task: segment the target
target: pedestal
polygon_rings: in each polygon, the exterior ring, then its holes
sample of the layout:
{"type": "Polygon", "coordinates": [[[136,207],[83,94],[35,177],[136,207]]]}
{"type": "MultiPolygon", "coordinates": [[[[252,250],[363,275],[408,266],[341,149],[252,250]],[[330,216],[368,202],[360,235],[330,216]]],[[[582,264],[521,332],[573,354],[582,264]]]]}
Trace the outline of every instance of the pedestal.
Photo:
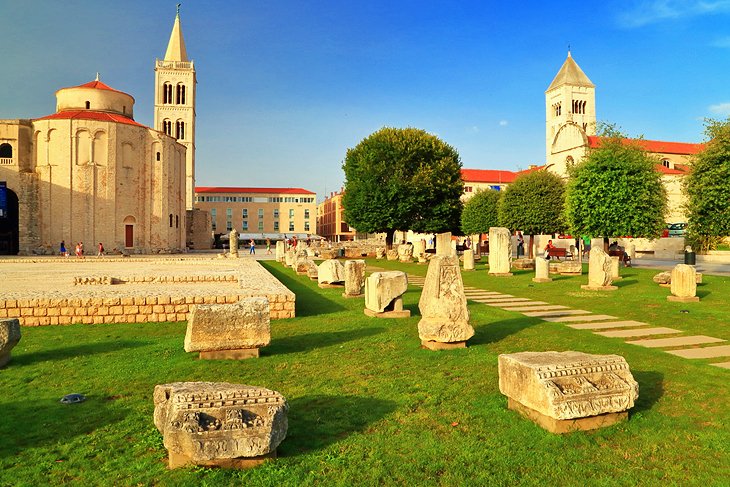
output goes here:
{"type": "Polygon", "coordinates": [[[585,290],[596,291],[614,291],[618,289],[618,287],[616,286],[599,286],[581,285],[581,289],[585,290]]]}
{"type": "Polygon", "coordinates": [[[409,318],[411,314],[410,310],[390,311],[378,312],[365,308],[364,310],[364,314],[371,317],[384,318],[409,318]]]}
{"type": "Polygon", "coordinates": [[[259,348],[252,348],[250,349],[215,350],[209,351],[200,351],[199,355],[199,359],[204,360],[239,360],[251,358],[259,358],[259,348]]]}
{"type": "Polygon", "coordinates": [[[690,297],[683,297],[671,295],[670,295],[666,297],[668,301],[677,302],[699,302],[700,298],[696,296],[690,297]]]}
{"type": "Polygon", "coordinates": [[[333,283],[321,283],[317,285],[319,286],[317,287],[324,289],[341,289],[345,287],[344,283],[339,284],[333,283]]]}
{"type": "Polygon", "coordinates": [[[584,431],[602,428],[624,421],[628,419],[628,412],[609,413],[581,418],[565,420],[556,419],[545,415],[518,402],[511,398],[508,398],[508,408],[516,411],[526,418],[532,421],[544,429],[552,433],[561,434],[577,431],[584,431]]]}
{"type": "Polygon", "coordinates": [[[551,282],[554,280],[551,278],[532,278],[532,281],[536,283],[544,283],[551,282]]]}
{"type": "Polygon", "coordinates": [[[276,458],[276,451],[267,454],[255,457],[249,457],[229,458],[200,461],[196,461],[189,457],[183,454],[168,452],[168,468],[173,469],[189,465],[195,465],[209,467],[215,467],[235,469],[246,469],[255,467],[262,464],[267,460],[276,458]]]}

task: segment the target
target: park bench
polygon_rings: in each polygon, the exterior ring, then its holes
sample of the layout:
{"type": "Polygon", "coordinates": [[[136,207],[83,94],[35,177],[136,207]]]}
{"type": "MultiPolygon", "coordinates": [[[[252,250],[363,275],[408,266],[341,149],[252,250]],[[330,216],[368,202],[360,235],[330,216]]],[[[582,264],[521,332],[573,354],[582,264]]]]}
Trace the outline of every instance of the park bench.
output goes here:
{"type": "Polygon", "coordinates": [[[568,249],[555,247],[554,248],[548,249],[548,253],[547,258],[557,257],[559,261],[561,258],[572,258],[572,255],[568,249]]]}
{"type": "Polygon", "coordinates": [[[630,265],[631,261],[630,257],[626,257],[626,260],[624,260],[624,251],[620,250],[608,250],[608,255],[613,257],[614,256],[619,257],[619,261],[625,265],[630,265]]]}

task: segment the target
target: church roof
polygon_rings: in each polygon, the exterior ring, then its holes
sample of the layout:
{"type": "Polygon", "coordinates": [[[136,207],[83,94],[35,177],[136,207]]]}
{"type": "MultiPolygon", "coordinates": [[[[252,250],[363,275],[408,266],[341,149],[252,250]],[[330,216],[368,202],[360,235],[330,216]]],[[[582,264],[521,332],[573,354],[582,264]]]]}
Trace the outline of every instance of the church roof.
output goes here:
{"type": "Polygon", "coordinates": [[[515,172],[504,170],[472,169],[461,169],[461,178],[466,183],[474,183],[478,182],[483,183],[512,183],[517,175],[515,172]]]}
{"type": "Polygon", "coordinates": [[[67,110],[36,119],[34,120],[47,120],[70,119],[90,120],[108,122],[113,122],[143,127],[145,126],[128,117],[118,114],[105,112],[86,110],[67,110]]]}
{"type": "Polygon", "coordinates": [[[69,87],[62,88],[56,91],[56,93],[63,90],[78,88],[86,88],[103,90],[112,92],[116,93],[120,93],[132,97],[127,93],[115,89],[102,82],[98,78],[98,72],[97,75],[97,79],[91,81],[80,85],[69,87]]]}
{"type": "MultiPolygon", "coordinates": [[[[649,152],[658,153],[684,155],[693,155],[698,153],[705,148],[705,144],[697,143],[692,143],[672,142],[652,140],[634,139],[626,139],[627,142],[635,142],[643,149],[649,152]]],[[[601,137],[595,136],[588,136],[589,147],[594,148],[600,146],[601,137]]]]}
{"type": "Polygon", "coordinates": [[[595,86],[585,74],[574,60],[568,51],[568,56],[557,74],[546,91],[550,91],[554,89],[567,84],[568,85],[580,86],[593,88],[595,86]]]}
{"type": "Polygon", "coordinates": [[[195,187],[195,193],[255,193],[278,194],[316,194],[316,193],[300,188],[281,188],[237,187],[195,187]]]}
{"type": "Polygon", "coordinates": [[[186,50],[185,44],[181,30],[179,12],[176,16],[167,49],[164,58],[165,61],[176,61],[187,62],[189,61],[186,50]]]}

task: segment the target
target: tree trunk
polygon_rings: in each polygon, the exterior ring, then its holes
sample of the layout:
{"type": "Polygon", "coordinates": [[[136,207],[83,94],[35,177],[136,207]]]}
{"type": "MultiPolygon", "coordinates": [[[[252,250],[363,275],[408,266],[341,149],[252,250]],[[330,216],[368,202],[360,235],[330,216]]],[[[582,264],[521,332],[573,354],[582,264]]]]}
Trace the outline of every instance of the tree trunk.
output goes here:
{"type": "Polygon", "coordinates": [[[534,248],[534,235],[531,234],[530,236],[529,245],[529,258],[532,259],[534,258],[533,250],[534,248]]]}
{"type": "Polygon", "coordinates": [[[393,247],[394,234],[396,230],[394,229],[390,229],[386,231],[386,249],[391,250],[393,247]]]}
{"type": "Polygon", "coordinates": [[[607,253],[608,253],[609,245],[609,239],[608,237],[604,237],[603,242],[604,248],[603,250],[607,253]]]}

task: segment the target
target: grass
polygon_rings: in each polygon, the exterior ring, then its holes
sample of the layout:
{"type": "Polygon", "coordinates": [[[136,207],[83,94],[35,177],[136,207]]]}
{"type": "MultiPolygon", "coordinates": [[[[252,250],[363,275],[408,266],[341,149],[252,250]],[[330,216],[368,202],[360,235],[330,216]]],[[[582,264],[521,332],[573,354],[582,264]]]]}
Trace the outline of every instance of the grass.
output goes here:
{"type": "MultiPolygon", "coordinates": [[[[272,343],[256,361],[201,361],[183,351],[184,323],[164,323],[26,328],[9,364],[0,371],[0,485],[365,485],[652,485],[660,482],[679,485],[726,485],[730,474],[730,413],[728,409],[730,371],[566,327],[479,304],[470,305],[476,333],[466,349],[437,353],[420,349],[417,331],[419,290],[413,286],[403,298],[414,316],[407,320],[385,320],[365,317],[362,300],[344,300],[337,289],[320,289],[312,281],[276,264],[265,263],[268,269],[297,294],[297,318],[272,322],[272,343]],[[280,458],[247,472],[194,467],[167,471],[161,438],[152,422],[154,385],[181,380],[229,381],[267,387],[285,394],[290,404],[288,436],[279,447],[280,458]],[[506,399],[498,391],[497,358],[499,353],[569,349],[595,353],[618,353],[626,358],[640,386],[640,397],[628,421],[602,430],[557,436],[548,433],[506,408],[506,399]],[[64,393],[83,392],[89,400],[76,406],[58,403],[64,393]]],[[[558,278],[551,284],[532,285],[530,272],[517,272],[513,278],[490,278],[480,263],[476,272],[464,273],[465,284],[578,308],[730,339],[729,313],[722,299],[730,294],[729,278],[707,276],[698,290],[702,303],[681,305],[665,301],[668,291],[651,282],[652,270],[629,268],[615,293],[584,293],[579,290],[586,277],[558,278]]],[[[372,260],[370,264],[424,275],[427,267],[372,260]]]]}

